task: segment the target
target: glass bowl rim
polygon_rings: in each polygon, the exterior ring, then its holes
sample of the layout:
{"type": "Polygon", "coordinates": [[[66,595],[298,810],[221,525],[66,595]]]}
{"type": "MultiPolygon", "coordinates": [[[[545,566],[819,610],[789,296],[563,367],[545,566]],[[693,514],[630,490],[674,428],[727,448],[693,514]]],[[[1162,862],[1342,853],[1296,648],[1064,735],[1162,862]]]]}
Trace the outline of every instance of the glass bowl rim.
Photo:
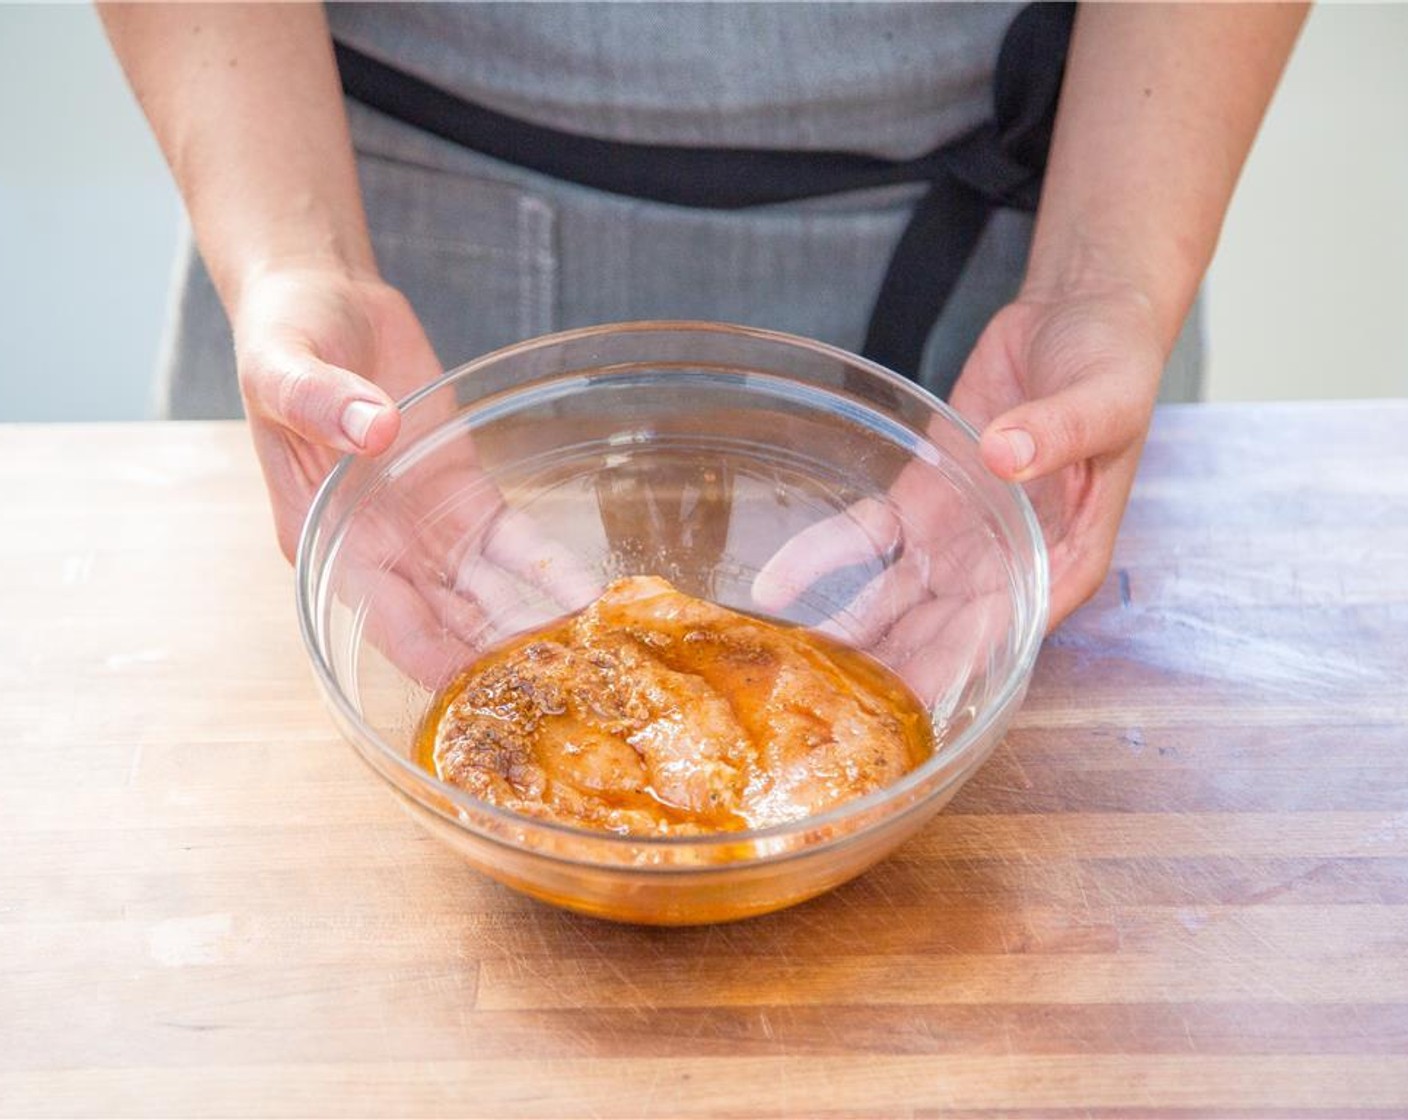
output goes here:
{"type": "MultiPolygon", "coordinates": [[[[536,850],[475,826],[466,814],[481,814],[502,826],[546,833],[591,846],[637,851],[737,847],[785,838],[861,818],[893,802],[913,809],[904,796],[946,769],[956,777],[986,731],[1025,686],[1041,644],[1049,609],[1049,565],[1043,534],[1033,507],[1020,486],[994,479],[1013,501],[1033,552],[1033,607],[1012,664],[995,697],[953,741],[896,782],[815,815],[763,828],[689,836],[646,836],[587,829],[528,816],[475,799],[465,791],[438,778],[398,752],[361,718],[344,692],[319,644],[313,604],[317,573],[312,568],[312,550],[321,522],[342,480],[364,457],[346,454],[338,462],[317,490],[301,528],[295,559],[295,596],[301,636],[321,689],[346,730],[353,732],[352,745],[383,778],[388,777],[372,759],[379,756],[407,781],[400,791],[422,808],[477,836],[552,860],[608,869],[613,864],[536,850]],[[453,816],[420,795],[419,787],[428,787],[460,809],[453,816]]],[[[707,320],[641,320],[607,323],[541,335],[508,345],[448,370],[398,401],[402,414],[451,384],[514,355],[598,336],[704,334],[739,335],[775,345],[806,350],[860,368],[935,413],[976,444],[980,434],[964,417],[921,385],[869,359],[829,344],[781,331],[707,320]]],[[[839,828],[833,836],[796,850],[781,847],[695,867],[623,863],[616,870],[681,874],[777,862],[846,841],[889,817],[883,815],[858,831],[839,828]]],[[[533,385],[529,379],[509,392],[533,385]]],[[[947,787],[952,777],[930,794],[947,787]]]]}

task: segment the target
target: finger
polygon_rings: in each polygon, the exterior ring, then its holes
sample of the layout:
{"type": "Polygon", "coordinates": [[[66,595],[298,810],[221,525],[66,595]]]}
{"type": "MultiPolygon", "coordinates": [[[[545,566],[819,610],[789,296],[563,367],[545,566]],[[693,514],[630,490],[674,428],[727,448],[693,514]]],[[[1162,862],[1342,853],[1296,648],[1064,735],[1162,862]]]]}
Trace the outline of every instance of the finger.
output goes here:
{"type": "Polygon", "coordinates": [[[1120,364],[1107,360],[1053,394],[1024,403],[996,417],[982,433],[980,448],[984,464],[998,476],[1011,481],[1023,481],[1044,476],[1072,464],[1108,455],[1138,442],[1147,427],[1153,400],[1145,391],[1142,378],[1133,376],[1120,364]]]}
{"type": "MultiPolygon", "coordinates": [[[[522,585],[488,561],[479,548],[487,515],[479,528],[458,539],[450,534],[444,521],[407,526],[398,519],[369,519],[357,542],[368,555],[383,556],[382,566],[392,568],[413,586],[438,615],[441,625],[478,651],[509,631],[503,620],[512,616],[527,595],[522,585]]],[[[407,509],[397,508],[396,514],[407,515],[407,509]]]]}
{"type": "Polygon", "coordinates": [[[985,595],[978,598],[940,597],[919,606],[898,623],[874,653],[878,658],[890,665],[923,701],[943,717],[951,713],[986,658],[992,636],[1001,632],[1002,612],[1008,608],[1000,595],[985,595]]]}
{"type": "Polygon", "coordinates": [[[963,632],[952,625],[956,616],[950,614],[935,633],[931,643],[908,658],[894,665],[895,672],[941,722],[951,718],[972,678],[976,643],[972,636],[963,632]]]}
{"type": "MultiPolygon", "coordinates": [[[[481,599],[415,576],[407,577],[431,610],[442,629],[456,638],[476,657],[497,640],[499,632],[491,616],[490,608],[481,599]]],[[[460,668],[468,666],[466,661],[460,668]]]]}
{"type": "Polygon", "coordinates": [[[972,600],[961,596],[929,596],[912,608],[889,629],[873,650],[874,655],[889,663],[901,664],[923,654],[934,645],[936,638],[955,617],[969,608],[972,600]]]}
{"type": "Polygon", "coordinates": [[[1107,500],[1093,502],[1066,534],[1052,546],[1049,552],[1050,581],[1050,602],[1047,629],[1051,630],[1095,594],[1107,575],[1112,558],[1123,501],[1113,504],[1107,500]]]}
{"type": "Polygon", "coordinates": [[[422,588],[414,586],[399,572],[383,571],[362,580],[352,579],[341,595],[360,595],[370,604],[365,629],[365,638],[404,673],[428,689],[438,690],[476,659],[475,650],[459,638],[457,631],[473,628],[463,616],[451,623],[453,612],[446,598],[432,603],[422,588]]]}
{"type": "Polygon", "coordinates": [[[480,646],[498,641],[530,629],[544,626],[562,614],[561,609],[555,609],[510,574],[481,556],[458,572],[454,589],[454,597],[472,604],[476,613],[483,621],[480,631],[472,637],[480,646]]]}
{"type": "Polygon", "coordinates": [[[313,465],[310,461],[314,456],[301,457],[288,447],[292,437],[285,430],[272,425],[255,422],[250,424],[250,434],[256,451],[273,515],[279,549],[288,561],[294,561],[312,493],[330,468],[330,464],[313,465]]]}
{"type": "Polygon", "coordinates": [[[545,532],[535,519],[520,511],[506,509],[491,527],[483,545],[483,556],[546,594],[568,611],[581,610],[597,597],[603,589],[601,581],[567,545],[545,532]]]}
{"type": "Polygon", "coordinates": [[[1123,514],[1138,466],[1142,440],[1134,442],[1124,453],[1087,466],[1089,470],[1065,472],[1064,514],[1055,522],[1056,532],[1043,522],[1048,542],[1050,581],[1050,608],[1048,618],[1048,632],[1095,593],[1109,570],[1123,514]]]}
{"type": "Polygon", "coordinates": [[[400,427],[400,418],[393,402],[380,388],[349,370],[323,362],[303,346],[281,345],[254,352],[241,358],[241,385],[250,411],[269,419],[315,445],[332,448],[345,453],[378,454],[389,446],[400,427]]]}
{"type": "Polygon", "coordinates": [[[827,574],[852,566],[894,556],[903,545],[903,529],[898,517],[885,505],[874,499],[865,499],[839,514],[809,526],[787,542],[764,564],[753,581],[752,596],[756,605],[766,611],[777,611],[786,607],[827,574]]]}
{"type": "Polygon", "coordinates": [[[920,565],[903,560],[886,569],[867,583],[844,609],[818,625],[818,629],[861,649],[868,649],[877,643],[896,621],[929,596],[927,581],[920,565]]]}
{"type": "Polygon", "coordinates": [[[483,629],[483,622],[472,614],[472,604],[464,604],[425,568],[415,547],[407,548],[396,524],[375,514],[354,520],[340,546],[335,593],[351,612],[367,612],[363,638],[404,673],[431,690],[444,684],[476,658],[473,636],[483,629]]]}

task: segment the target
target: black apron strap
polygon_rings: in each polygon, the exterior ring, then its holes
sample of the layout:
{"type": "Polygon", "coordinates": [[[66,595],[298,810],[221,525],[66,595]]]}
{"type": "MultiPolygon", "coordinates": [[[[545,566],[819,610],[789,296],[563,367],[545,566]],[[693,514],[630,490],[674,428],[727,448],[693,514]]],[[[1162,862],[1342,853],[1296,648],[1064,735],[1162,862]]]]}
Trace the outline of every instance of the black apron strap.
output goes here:
{"type": "Polygon", "coordinates": [[[849,153],[689,147],[602,140],[533,124],[472,103],[342,43],[334,44],[339,71],[347,96],[389,116],[476,152],[549,176],[615,194],[694,208],[732,210],[902,183],[931,182],[897,245],[873,312],[864,354],[908,376],[916,378],[924,342],[952,292],[994,206],[1035,209],[1074,4],[1033,4],[1018,15],[1003,42],[995,87],[996,119],[915,160],[895,161],[849,153]]]}
{"type": "Polygon", "coordinates": [[[920,181],[939,168],[936,152],[907,163],[849,153],[728,148],[698,148],[607,140],[575,134],[521,120],[471,102],[338,42],[335,50],[344,91],[351,98],[396,119],[477,152],[555,178],[615,194],[693,208],[730,210],[791,201],[869,187],[920,181]]]}
{"type": "MultiPolygon", "coordinates": [[[[964,271],[994,209],[1004,207],[1034,212],[1039,201],[1074,15],[1074,4],[1030,4],[1017,16],[1003,40],[995,76],[995,119],[937,151],[941,166],[925,196],[920,200],[893,254],[872,311],[862,353],[876,362],[916,378],[927,340],[964,271]]],[[[933,388],[946,397],[953,381],[933,388]]]]}

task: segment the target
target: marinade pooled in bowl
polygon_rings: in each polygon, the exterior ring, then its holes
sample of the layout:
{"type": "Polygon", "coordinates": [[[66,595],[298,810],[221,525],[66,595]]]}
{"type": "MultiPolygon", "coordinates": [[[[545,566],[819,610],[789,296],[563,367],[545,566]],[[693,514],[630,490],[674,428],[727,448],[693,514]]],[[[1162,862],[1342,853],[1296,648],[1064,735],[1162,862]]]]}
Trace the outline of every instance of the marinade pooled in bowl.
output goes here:
{"type": "Polygon", "coordinates": [[[441,779],[495,806],[572,826],[638,836],[685,836],[763,828],[802,819],[890,785],[934,753],[933,723],[921,702],[895,674],[871,658],[811,629],[764,621],[682,593],[661,578],[633,577],[616,581],[585,610],[488,653],[439,694],[419,733],[416,760],[441,779]]]}

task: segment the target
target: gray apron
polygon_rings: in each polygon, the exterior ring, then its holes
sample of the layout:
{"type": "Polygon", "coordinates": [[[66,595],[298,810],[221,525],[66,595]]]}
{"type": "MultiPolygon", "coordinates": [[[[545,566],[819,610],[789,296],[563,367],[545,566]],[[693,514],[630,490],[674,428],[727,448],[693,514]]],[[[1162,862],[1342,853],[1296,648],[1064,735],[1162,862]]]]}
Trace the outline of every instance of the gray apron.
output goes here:
{"type": "MultiPolygon", "coordinates": [[[[997,47],[1014,9],[1004,5],[603,5],[351,5],[329,9],[334,33],[341,40],[480,103],[549,126],[604,138],[656,143],[860,151],[900,159],[929,150],[985,119],[997,47]]],[[[654,318],[719,320],[784,330],[859,351],[877,290],[922,186],[893,187],[738,211],[705,211],[613,195],[560,181],[470,151],[349,101],[348,111],[374,250],[383,276],[408,296],[446,368],[539,333],[605,322],[654,318]]],[[[229,328],[202,263],[187,243],[181,260],[158,388],[161,413],[177,418],[223,418],[241,415],[229,328]]],[[[949,384],[992,314],[1016,295],[1032,235],[1029,214],[997,211],[925,347],[919,378],[931,386],[949,384]]],[[[1162,399],[1196,400],[1201,380],[1201,318],[1194,309],[1164,376],[1162,399]]]]}

